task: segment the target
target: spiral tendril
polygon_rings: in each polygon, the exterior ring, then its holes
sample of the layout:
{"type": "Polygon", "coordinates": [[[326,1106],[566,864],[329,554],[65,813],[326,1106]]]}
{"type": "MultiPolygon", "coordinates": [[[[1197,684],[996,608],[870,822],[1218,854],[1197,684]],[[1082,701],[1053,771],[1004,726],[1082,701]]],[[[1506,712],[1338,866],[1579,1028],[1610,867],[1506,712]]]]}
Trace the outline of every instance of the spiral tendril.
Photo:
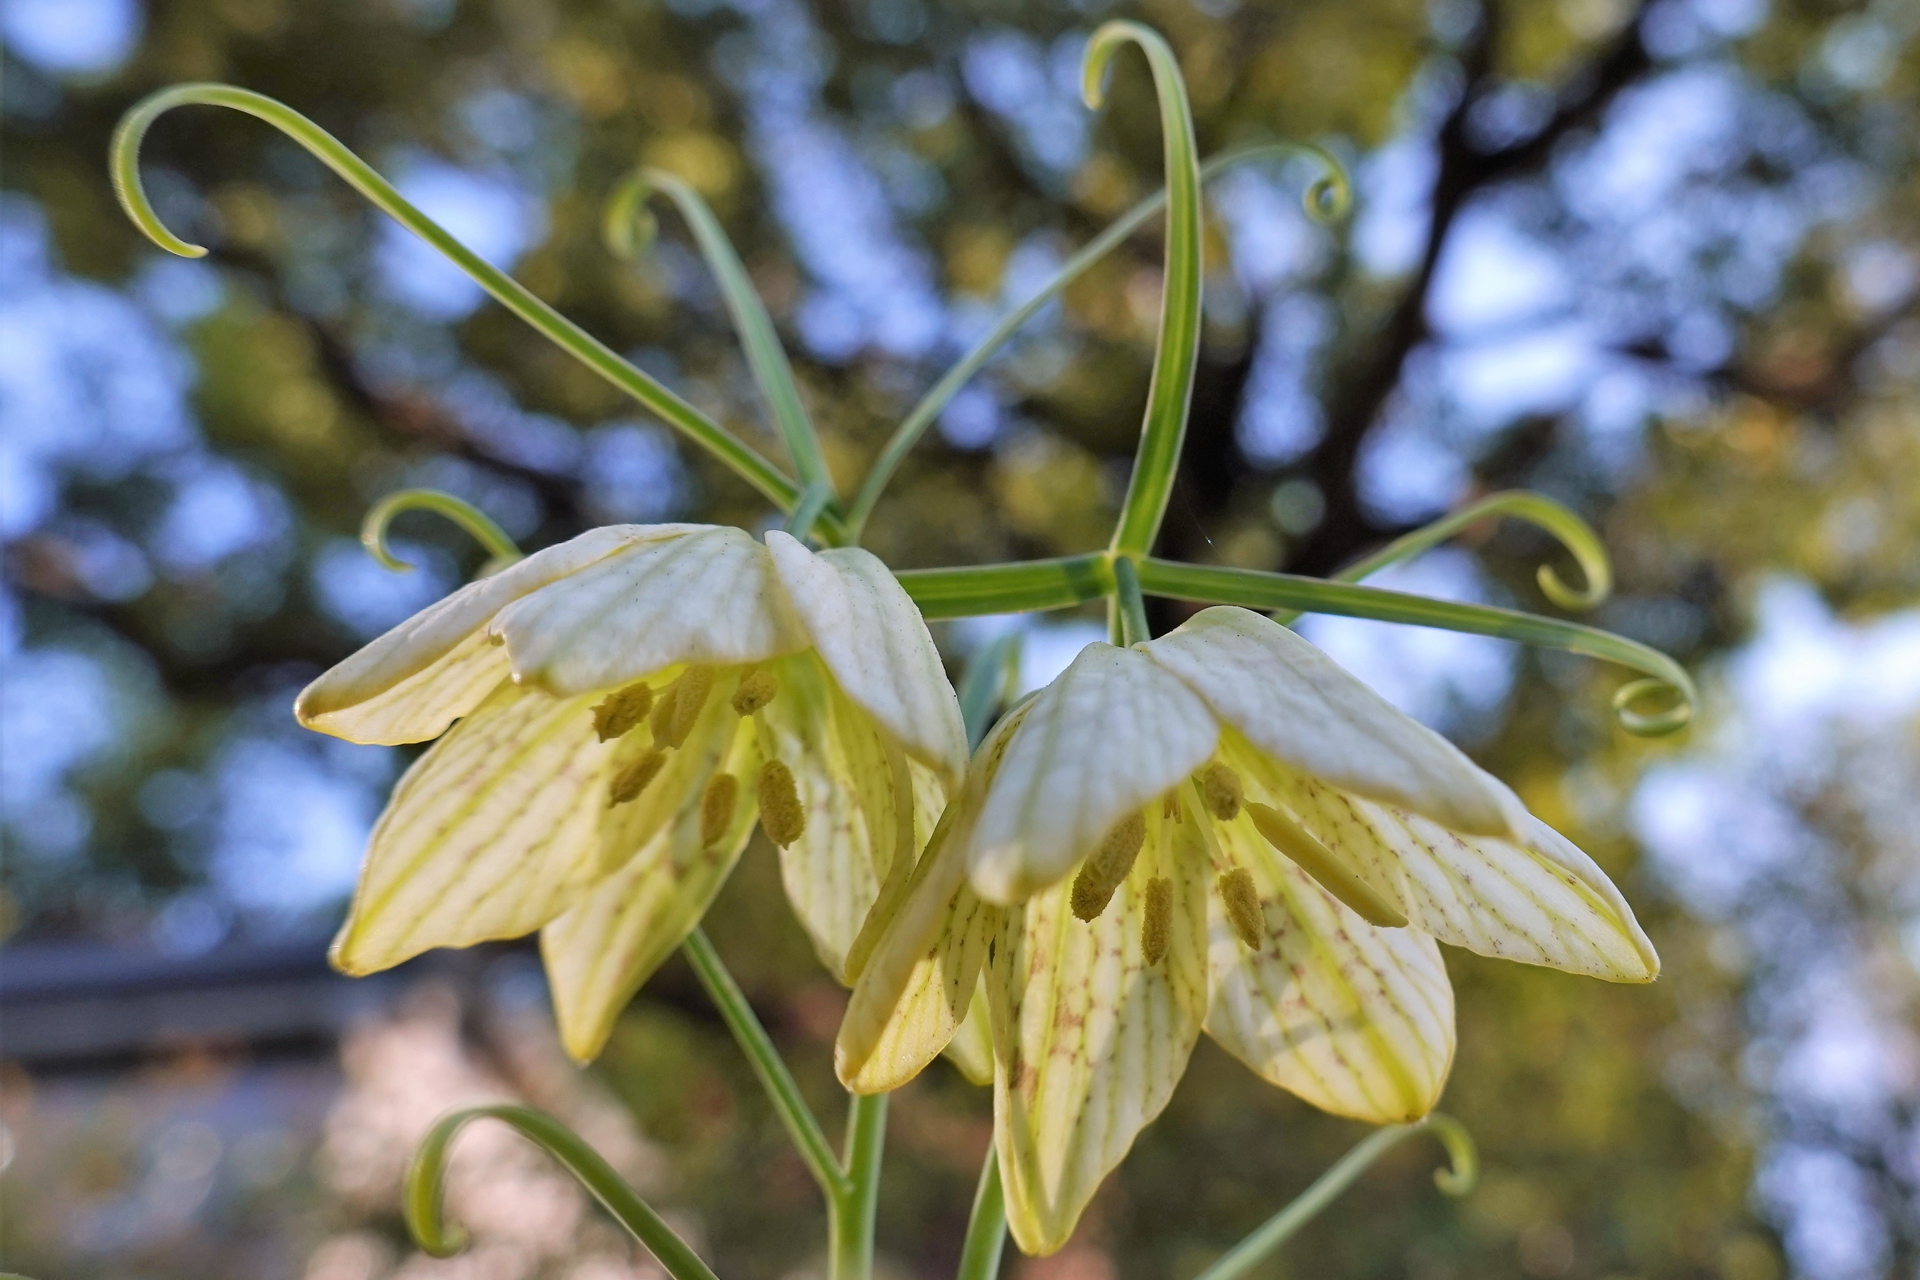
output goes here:
{"type": "Polygon", "coordinates": [[[475,539],[490,555],[479,576],[485,576],[523,558],[523,554],[513,540],[498,524],[472,504],[445,491],[429,488],[411,488],[391,492],[369,509],[361,524],[360,540],[368,551],[383,567],[395,572],[412,572],[415,566],[392,554],[388,539],[389,527],[395,518],[406,511],[423,510],[434,512],[455,523],[475,539]]]}
{"type": "Polygon", "coordinates": [[[1477,1184],[1479,1177],[1479,1161],[1477,1147],[1467,1127],[1460,1121],[1444,1113],[1432,1112],[1422,1123],[1422,1127],[1441,1144],[1449,1158],[1449,1167],[1434,1171],[1434,1180],[1437,1187],[1449,1196],[1461,1197],[1470,1193],[1477,1184]]]}
{"type": "Polygon", "coordinates": [[[438,1120],[423,1140],[408,1169],[404,1189],[404,1213],[409,1230],[422,1250],[435,1257],[451,1257],[468,1244],[467,1232],[444,1221],[444,1193],[451,1143],[458,1132],[475,1119],[495,1119],[507,1124],[551,1155],[648,1250],[675,1280],[717,1280],[712,1271],[606,1161],[579,1136],[553,1118],[527,1107],[497,1104],[453,1112],[438,1120]]]}

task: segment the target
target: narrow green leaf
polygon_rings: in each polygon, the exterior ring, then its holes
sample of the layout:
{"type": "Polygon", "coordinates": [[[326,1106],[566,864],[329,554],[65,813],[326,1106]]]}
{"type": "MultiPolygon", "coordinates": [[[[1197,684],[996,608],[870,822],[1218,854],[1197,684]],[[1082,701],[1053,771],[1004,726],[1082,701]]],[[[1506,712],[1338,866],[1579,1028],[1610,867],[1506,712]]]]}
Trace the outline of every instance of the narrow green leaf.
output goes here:
{"type": "Polygon", "coordinates": [[[954,1280],[997,1280],[1004,1247],[1006,1224],[1004,1190],[1000,1180],[997,1149],[990,1145],[985,1156],[963,1243],[961,1260],[954,1280]]]}
{"type": "Polygon", "coordinates": [[[1159,99],[1168,198],[1163,298],[1155,358],[1141,440],[1111,547],[1116,554],[1144,556],[1152,549],[1171,492],[1184,438],[1200,338],[1202,291],[1202,252],[1198,162],[1190,109],[1176,58],[1162,36],[1133,21],[1104,23],[1089,40],[1083,72],[1083,98],[1096,110],[1104,99],[1104,74],[1121,44],[1133,42],[1148,56],[1159,99]]]}
{"type": "MultiPolygon", "coordinates": [[[[184,84],[151,95],[123,114],[110,143],[110,163],[116,193],[126,214],[157,245],[183,257],[202,257],[207,251],[174,235],[158,218],[145,192],[138,169],[138,150],[148,129],[159,116],[180,105],[206,105],[232,108],[265,121],[309,151],[376,206],[453,262],[495,298],[570,355],[707,450],[785,511],[796,499],[801,489],[754,449],[731,436],[678,395],[626,361],[503,272],[486,262],[402,197],[395,188],[340,141],[291,108],[265,95],[222,84],[184,84]]],[[[837,539],[840,522],[830,521],[837,539]]]]}
{"type": "Polygon", "coordinates": [[[1133,559],[1118,555],[1112,562],[1112,572],[1115,584],[1114,601],[1115,611],[1118,621],[1119,643],[1123,645],[1142,643],[1152,638],[1146,616],[1139,577],[1133,559]]]}
{"type": "Polygon", "coordinates": [[[466,1235],[457,1227],[449,1228],[443,1219],[444,1190],[450,1144],[459,1131],[472,1120],[490,1118],[506,1123],[554,1157],[644,1246],[675,1280],[717,1280],[710,1269],[611,1166],[579,1136],[549,1116],[526,1107],[497,1104],[458,1111],[442,1117],[428,1133],[414,1157],[407,1174],[404,1195],[405,1216],[410,1231],[422,1250],[436,1257],[449,1257],[465,1247],[466,1235]]]}
{"type": "Polygon", "coordinates": [[[1008,699],[1019,664],[1023,638],[1019,631],[1012,631],[994,638],[971,657],[966,665],[957,693],[970,749],[977,747],[991,725],[1000,706],[1008,699]]]}
{"type": "Polygon", "coordinates": [[[788,358],[767,311],[729,239],[704,199],[688,183],[666,171],[644,167],[634,170],[619,185],[607,204],[605,224],[607,246],[619,256],[632,259],[647,246],[657,225],[644,206],[655,190],[668,196],[680,210],[713,275],[731,317],[755,381],[804,486],[825,485],[829,501],[833,496],[832,484],[813,423],[805,411],[788,358]]]}
{"type": "Polygon", "coordinates": [[[522,559],[524,555],[509,535],[494,521],[478,508],[454,495],[433,488],[409,488],[389,493],[370,508],[363,520],[360,537],[367,550],[383,567],[396,572],[411,572],[414,566],[395,557],[390,550],[387,539],[388,528],[395,517],[409,510],[428,510],[453,521],[483,546],[490,556],[483,574],[522,559]]]}
{"type": "Polygon", "coordinates": [[[1689,722],[1698,697],[1691,679],[1675,661],[1648,646],[1596,628],[1506,609],[1444,601],[1353,584],[1292,575],[1147,559],[1140,563],[1141,586],[1145,593],[1208,603],[1232,604],[1259,610],[1290,609],[1363,618],[1479,634],[1574,652],[1618,663],[1652,678],[1623,686],[1613,698],[1616,714],[1627,731],[1648,736],[1674,732],[1689,722]],[[1650,713],[1636,710],[1636,704],[1656,694],[1670,700],[1670,704],[1650,713]]]}
{"type": "Polygon", "coordinates": [[[1023,612],[1062,608],[1100,598],[1112,590],[1112,579],[1104,553],[1054,559],[969,567],[899,571],[895,576],[928,620],[1010,612],[1023,612]]]}

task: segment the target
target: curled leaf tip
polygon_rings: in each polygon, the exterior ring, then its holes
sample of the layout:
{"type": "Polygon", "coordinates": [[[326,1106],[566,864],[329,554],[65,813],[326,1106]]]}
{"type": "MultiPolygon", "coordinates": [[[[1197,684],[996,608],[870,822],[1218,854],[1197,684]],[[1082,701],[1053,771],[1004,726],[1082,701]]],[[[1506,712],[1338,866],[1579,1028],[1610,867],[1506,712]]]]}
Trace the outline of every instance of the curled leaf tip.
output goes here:
{"type": "Polygon", "coordinates": [[[187,84],[150,94],[127,111],[116,125],[109,147],[109,166],[116,197],[128,217],[156,246],[182,257],[197,258],[207,255],[206,247],[185,240],[173,233],[160,219],[145,190],[139,167],[139,154],[145,135],[156,118],[176,106],[197,102],[217,101],[213,94],[245,92],[222,84],[187,84]]]}
{"type": "Polygon", "coordinates": [[[1333,153],[1322,147],[1308,143],[1299,143],[1296,148],[1303,154],[1321,164],[1325,171],[1308,185],[1303,194],[1303,207],[1310,219],[1322,224],[1330,224],[1343,220],[1351,210],[1353,199],[1351,179],[1344,165],[1333,153]]]}
{"type": "Polygon", "coordinates": [[[1435,1171],[1434,1180],[1437,1187],[1449,1196],[1460,1197],[1470,1193],[1477,1183],[1479,1175],[1479,1162],[1476,1144],[1466,1126],[1456,1119],[1443,1113],[1434,1112],[1424,1122],[1425,1128],[1441,1143],[1449,1158],[1449,1167],[1435,1171]]]}
{"type": "Polygon", "coordinates": [[[444,491],[428,488],[411,488],[390,493],[370,508],[363,521],[360,537],[367,550],[383,567],[396,572],[411,572],[414,566],[394,556],[388,542],[388,530],[393,519],[404,511],[429,510],[453,521],[478,541],[490,555],[480,574],[484,577],[522,558],[522,553],[509,535],[481,510],[464,500],[444,491]]]}
{"type": "Polygon", "coordinates": [[[1628,683],[1617,690],[1612,701],[1616,716],[1623,729],[1632,734],[1645,737],[1664,736],[1681,730],[1692,721],[1697,695],[1690,680],[1650,677],[1628,683]],[[1654,711],[1640,710],[1636,705],[1656,697],[1660,698],[1667,704],[1654,711]]]}
{"type": "Polygon", "coordinates": [[[1144,47],[1153,46],[1166,47],[1164,40],[1157,32],[1141,24],[1126,20],[1113,20],[1102,25],[1090,37],[1084,57],[1082,83],[1083,100],[1089,109],[1098,110],[1104,103],[1106,88],[1106,73],[1114,54],[1123,43],[1134,42],[1144,47]]]}
{"type": "Polygon", "coordinates": [[[655,171],[643,166],[632,171],[619,183],[607,200],[603,217],[603,239],[609,251],[616,257],[629,261],[635,261],[650,248],[658,232],[658,221],[646,207],[657,186],[655,171]]]}

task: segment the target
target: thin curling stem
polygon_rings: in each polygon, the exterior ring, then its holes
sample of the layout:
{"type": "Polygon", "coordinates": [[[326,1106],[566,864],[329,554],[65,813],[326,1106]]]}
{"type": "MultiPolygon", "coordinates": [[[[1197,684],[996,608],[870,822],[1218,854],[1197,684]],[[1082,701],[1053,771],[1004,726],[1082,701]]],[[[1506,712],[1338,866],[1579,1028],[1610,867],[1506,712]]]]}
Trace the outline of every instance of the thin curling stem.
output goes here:
{"type": "Polygon", "coordinates": [[[506,1123],[559,1161],[660,1264],[674,1280],[716,1280],[715,1274],[617,1172],[577,1134],[543,1113],[522,1106],[496,1105],[458,1111],[442,1117],[430,1130],[415,1155],[407,1173],[404,1194],[405,1217],[411,1233],[422,1250],[435,1257],[449,1257],[459,1252],[468,1243],[465,1232],[444,1222],[444,1192],[449,1150],[454,1136],[472,1120],[490,1118],[506,1123]]]}
{"type": "Polygon", "coordinates": [[[680,210],[713,275],[735,327],[752,374],[804,486],[825,485],[829,501],[835,495],[815,429],[804,408],[787,355],[762,300],[755,291],[740,258],[707,203],[687,182],[663,170],[644,167],[634,170],[619,185],[607,203],[604,230],[608,248],[618,256],[634,260],[652,237],[654,221],[644,206],[655,191],[667,195],[680,210]]]}
{"type": "Polygon", "coordinates": [[[850,1194],[851,1185],[790,1072],[748,1002],[703,931],[697,926],[687,937],[681,949],[747,1057],[798,1152],[832,1204],[850,1194]]]}
{"type": "Polygon", "coordinates": [[[1104,99],[1104,77],[1113,56],[1122,43],[1136,43],[1148,58],[1158,95],[1168,195],[1164,279],[1160,324],[1140,444],[1110,549],[1116,555],[1143,556],[1151,552],[1172,488],[1186,428],[1199,345],[1202,295],[1202,253],[1198,163],[1190,107],[1176,58],[1164,39],[1150,28],[1126,20],[1104,23],[1090,38],[1083,68],[1083,99],[1096,110],[1104,99]]]}
{"type": "Polygon", "coordinates": [[[1369,1135],[1317,1179],[1308,1188],[1201,1275],[1197,1280],[1236,1280],[1267,1259],[1344,1192],[1381,1156],[1410,1137],[1427,1131],[1439,1140],[1447,1151],[1452,1167],[1436,1172],[1435,1181],[1448,1195],[1465,1195],[1477,1180],[1477,1156],[1469,1132],[1455,1119],[1436,1113],[1417,1123],[1384,1127],[1369,1135]]]}
{"type": "MultiPolygon", "coordinates": [[[[1028,300],[1006,313],[969,353],[948,370],[897,427],[861,485],[847,516],[848,535],[857,543],[874,508],[902,462],[952,399],[1024,325],[1161,210],[1167,198],[1164,188],[1134,206],[1068,259],[1057,274],[1028,300]]],[[[1345,170],[1331,153],[1311,143],[1282,141],[1252,145],[1221,153],[1202,164],[1199,175],[1202,183],[1242,163],[1289,154],[1302,155],[1318,161],[1327,171],[1310,185],[1303,201],[1310,216],[1322,221],[1343,217],[1351,203],[1351,185],[1345,170]]]]}
{"type": "MultiPolygon", "coordinates": [[[[222,84],[186,84],[149,95],[120,118],[110,148],[110,164],[117,196],[129,217],[155,244],[182,257],[203,257],[206,248],[181,240],[160,221],[145,192],[138,169],[139,148],[149,127],[162,113],[182,105],[211,105],[235,109],[265,121],[308,150],[376,206],[449,259],[500,302],[580,362],[703,447],[784,511],[792,506],[801,489],[750,446],[738,440],[669,389],[629,363],[507,275],[478,256],[407,201],[386,180],[337,139],[294,110],[265,95],[222,84]]],[[[838,521],[830,521],[835,538],[839,537],[838,521]]]]}
{"type": "Polygon", "coordinates": [[[1644,737],[1676,732],[1690,721],[1698,695],[1686,671],[1666,655],[1630,639],[1589,626],[1506,609],[1444,601],[1360,585],[1285,574],[1147,559],[1138,566],[1145,593],[1199,602],[1237,605],[1258,610],[1288,609],[1356,617],[1484,635],[1573,652],[1614,662],[1653,678],[1626,685],[1614,695],[1614,709],[1623,729],[1644,737]],[[1656,695],[1670,700],[1671,704],[1649,713],[1637,709],[1638,703],[1656,695]]]}
{"type": "Polygon", "coordinates": [[[472,504],[444,491],[428,488],[411,488],[394,491],[381,499],[366,513],[359,537],[367,550],[383,567],[396,572],[411,572],[415,566],[394,556],[388,543],[388,530],[393,518],[404,512],[414,510],[432,511],[455,523],[476,540],[489,553],[488,572],[524,558],[523,554],[513,540],[498,524],[472,504]]]}
{"type": "MultiPolygon", "coordinates": [[[[1497,492],[1403,536],[1333,575],[1335,581],[1360,582],[1390,565],[1414,558],[1481,520],[1505,516],[1531,523],[1555,537],[1581,568],[1585,584],[1581,589],[1570,588],[1551,566],[1542,564],[1536,571],[1537,584],[1552,603],[1566,610],[1588,610],[1601,604],[1612,591],[1611,561],[1593,528],[1577,514],[1552,499],[1526,490],[1497,492]]],[[[1296,611],[1277,611],[1273,616],[1277,622],[1288,623],[1299,615],[1296,611]]]]}

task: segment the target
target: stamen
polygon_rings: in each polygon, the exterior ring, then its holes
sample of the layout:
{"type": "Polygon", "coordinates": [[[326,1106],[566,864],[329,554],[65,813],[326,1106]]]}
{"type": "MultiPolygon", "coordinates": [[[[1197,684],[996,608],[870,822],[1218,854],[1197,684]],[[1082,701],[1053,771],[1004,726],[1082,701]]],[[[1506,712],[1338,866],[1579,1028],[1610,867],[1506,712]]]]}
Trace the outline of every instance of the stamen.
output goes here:
{"type": "Polygon", "coordinates": [[[1238,816],[1244,800],[1244,789],[1236,772],[1226,765],[1216,761],[1208,765],[1201,778],[1201,787],[1209,811],[1220,821],[1230,821],[1238,816]]]}
{"type": "Polygon", "coordinates": [[[723,837],[732,821],[739,789],[738,779],[730,773],[718,772],[710,779],[703,792],[701,804],[701,840],[703,847],[710,846],[723,837]]]}
{"type": "Polygon", "coordinates": [[[1070,904],[1075,917],[1091,922],[1102,914],[1119,886],[1129,874],[1145,840],[1144,816],[1136,810],[1121,819],[1109,830],[1096,850],[1086,858],[1072,886],[1070,904]]]}
{"type": "Polygon", "coordinates": [[[1216,886],[1225,907],[1227,921],[1244,945],[1257,952],[1263,948],[1266,930],[1264,914],[1251,872],[1243,867],[1237,867],[1217,878],[1216,886]]]}
{"type": "Polygon", "coordinates": [[[743,717],[753,714],[770,703],[777,694],[779,686],[777,677],[765,670],[755,670],[743,677],[731,701],[731,706],[736,713],[743,717]]]}
{"type": "Polygon", "coordinates": [[[686,741],[704,706],[713,685],[714,673],[712,667],[694,666],[688,668],[656,705],[650,722],[656,745],[678,749],[686,741]]]}
{"type": "Polygon", "coordinates": [[[1404,927],[1408,922],[1406,916],[1349,868],[1320,841],[1290,816],[1266,805],[1250,802],[1246,807],[1257,831],[1278,851],[1292,861],[1327,892],[1370,924],[1387,928],[1404,927]]]}
{"type": "Polygon", "coordinates": [[[655,703],[650,716],[650,729],[654,743],[661,745],[670,734],[674,717],[674,708],[680,686],[677,682],[668,686],[655,703]]]}
{"type": "Polygon", "coordinates": [[[609,695],[604,701],[593,708],[595,730],[599,740],[604,742],[621,737],[636,727],[646,719],[654,701],[652,689],[646,682],[640,681],[609,695]]]}
{"type": "Polygon", "coordinates": [[[1163,819],[1174,822],[1182,822],[1182,808],[1177,791],[1170,791],[1163,796],[1161,809],[1163,819]]]}
{"type": "Polygon", "coordinates": [[[631,802],[641,794],[664,766],[666,754],[658,748],[651,748],[643,754],[631,761],[616,774],[609,786],[608,808],[631,802]]]}
{"type": "Polygon", "coordinates": [[[769,839],[777,846],[785,849],[801,836],[805,828],[805,811],[797,792],[795,781],[789,767],[779,760],[769,760],[761,768],[758,785],[758,796],[761,825],[769,839]]]}
{"type": "Polygon", "coordinates": [[[1153,877],[1147,886],[1142,925],[1142,944],[1143,958],[1148,966],[1157,965],[1169,951],[1172,922],[1172,886],[1170,880],[1163,877],[1153,877]]]}

